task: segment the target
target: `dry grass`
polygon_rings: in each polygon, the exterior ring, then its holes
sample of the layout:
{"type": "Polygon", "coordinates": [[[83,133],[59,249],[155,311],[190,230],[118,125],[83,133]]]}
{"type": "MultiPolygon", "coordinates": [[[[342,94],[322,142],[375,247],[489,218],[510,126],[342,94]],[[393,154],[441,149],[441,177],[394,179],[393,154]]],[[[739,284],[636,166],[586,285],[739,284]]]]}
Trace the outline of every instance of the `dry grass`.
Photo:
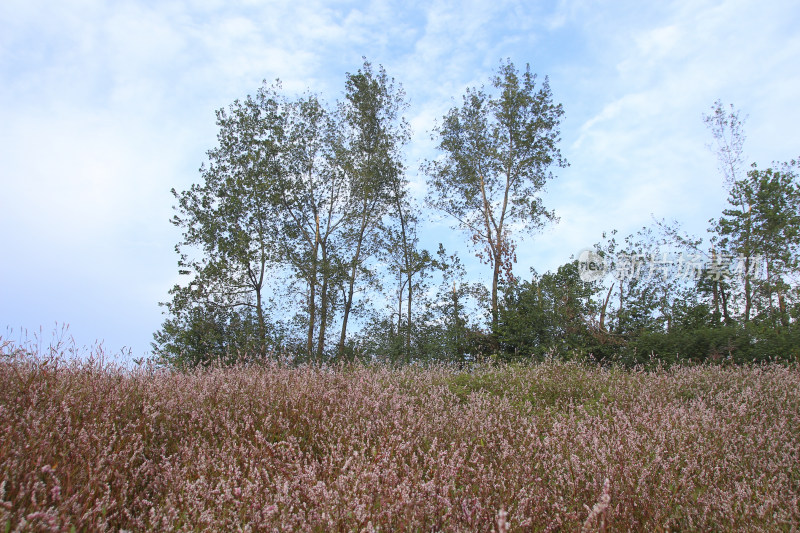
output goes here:
{"type": "Polygon", "coordinates": [[[81,362],[8,351],[0,359],[0,526],[9,531],[131,530],[476,531],[616,531],[641,530],[788,531],[800,529],[800,373],[796,368],[774,365],[749,368],[699,367],[640,372],[553,362],[533,366],[488,368],[464,374],[447,368],[294,368],[277,364],[175,373],[144,368],[130,371],[97,359],[81,362]]]}

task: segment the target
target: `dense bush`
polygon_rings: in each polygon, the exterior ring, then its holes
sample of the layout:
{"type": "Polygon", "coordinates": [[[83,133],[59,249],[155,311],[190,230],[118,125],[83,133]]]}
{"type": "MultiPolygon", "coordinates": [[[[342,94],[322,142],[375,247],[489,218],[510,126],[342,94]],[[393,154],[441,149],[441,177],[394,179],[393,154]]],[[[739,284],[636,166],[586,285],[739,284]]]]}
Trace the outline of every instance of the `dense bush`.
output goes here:
{"type": "Polygon", "coordinates": [[[672,364],[677,362],[746,363],[756,363],[774,361],[798,361],[800,357],[800,328],[797,327],[780,332],[754,327],[723,327],[708,327],[667,332],[643,332],[632,340],[620,352],[619,360],[628,364],[648,364],[655,358],[662,364],[672,364]]]}

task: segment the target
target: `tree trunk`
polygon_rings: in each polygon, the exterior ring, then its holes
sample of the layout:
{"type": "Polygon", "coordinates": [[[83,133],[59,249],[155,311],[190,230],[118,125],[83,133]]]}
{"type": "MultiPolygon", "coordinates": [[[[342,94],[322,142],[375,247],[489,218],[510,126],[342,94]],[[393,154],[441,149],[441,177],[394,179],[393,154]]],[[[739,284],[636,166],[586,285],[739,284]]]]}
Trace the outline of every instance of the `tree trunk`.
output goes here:
{"type": "MultiPolygon", "coordinates": [[[[720,310],[720,285],[719,280],[713,278],[712,283],[712,305],[714,309],[714,315],[715,326],[719,325],[721,315],[720,310]]],[[[713,246],[711,251],[712,257],[712,264],[716,264],[717,262],[716,252],[713,246]]]]}
{"type": "Polygon", "coordinates": [[[612,293],[614,287],[614,283],[612,283],[611,287],[610,287],[601,309],[599,321],[599,329],[602,333],[606,331],[605,324],[605,318],[607,309],[612,293]]]}
{"type": "Polygon", "coordinates": [[[322,285],[320,293],[320,323],[317,346],[317,361],[321,363],[323,361],[326,329],[329,303],[328,292],[328,282],[330,275],[330,271],[328,263],[326,242],[321,242],[322,260],[322,269],[323,273],[322,280],[322,285]]]}
{"type": "Polygon", "coordinates": [[[501,263],[500,265],[501,258],[495,255],[494,260],[492,283],[491,303],[492,323],[492,331],[493,335],[497,335],[498,331],[499,323],[498,298],[498,288],[501,263]]]}
{"type": "Polygon", "coordinates": [[[314,335],[316,315],[316,296],[315,292],[316,288],[316,276],[317,272],[316,263],[316,258],[314,256],[309,279],[308,312],[309,320],[306,349],[309,359],[313,359],[314,353],[313,354],[314,335]]]}
{"type": "Polygon", "coordinates": [[[320,226],[319,215],[315,213],[315,234],[311,262],[310,268],[309,285],[308,311],[309,317],[309,323],[306,348],[309,359],[314,359],[314,337],[316,314],[316,290],[318,269],[318,259],[320,243],[320,226]]]}
{"type": "Polygon", "coordinates": [[[744,323],[747,324],[749,323],[751,311],[752,303],[752,290],[750,277],[749,270],[750,266],[749,265],[750,260],[749,256],[745,258],[745,300],[744,323]]]}
{"type": "MultiPolygon", "coordinates": [[[[413,268],[407,233],[405,217],[403,215],[402,203],[396,193],[398,212],[398,216],[401,226],[401,235],[403,250],[403,257],[406,270],[408,289],[407,312],[407,319],[405,341],[405,358],[407,363],[410,358],[412,309],[412,286],[413,268]]],[[[398,325],[399,327],[402,308],[402,282],[401,285],[400,304],[399,308],[398,325]]],[[[398,326],[398,336],[400,333],[400,329],[398,326]]]]}
{"type": "Polygon", "coordinates": [[[720,287],[720,297],[722,304],[723,318],[725,325],[730,325],[732,321],[728,311],[728,307],[727,302],[728,298],[724,288],[720,287]]]}
{"type": "Polygon", "coordinates": [[[406,344],[406,363],[410,362],[411,354],[411,343],[412,321],[412,272],[409,270],[408,277],[408,292],[407,315],[406,344]]]}
{"type": "MultiPolygon", "coordinates": [[[[753,250],[751,243],[752,230],[751,227],[751,220],[752,206],[748,204],[747,211],[747,217],[745,221],[746,226],[745,237],[745,283],[745,309],[744,322],[745,324],[749,323],[752,305],[752,289],[750,277],[750,264],[751,258],[750,256],[753,250]]],[[[744,212],[744,203],[741,208],[744,212]]]]}
{"type": "Polygon", "coordinates": [[[399,293],[398,302],[397,319],[397,323],[396,336],[400,337],[402,329],[402,322],[403,314],[402,310],[403,304],[403,291],[404,285],[402,276],[402,272],[399,277],[399,293]]]}
{"type": "Polygon", "coordinates": [[[256,287],[256,299],[259,341],[259,347],[258,345],[259,354],[262,358],[266,358],[266,331],[265,318],[263,313],[261,287],[256,287]]]}
{"type": "Polygon", "coordinates": [[[454,361],[460,361],[463,354],[461,352],[461,337],[460,320],[459,299],[456,287],[456,283],[454,280],[452,294],[453,304],[453,351],[454,361]]]}
{"type": "Polygon", "coordinates": [[[782,291],[778,290],[777,293],[779,311],[780,315],[780,319],[781,325],[785,328],[789,328],[789,318],[786,307],[785,299],[782,291]]]}
{"type": "MultiPolygon", "coordinates": [[[[501,217],[501,222],[498,226],[492,216],[491,205],[486,190],[484,176],[480,175],[480,189],[483,207],[483,215],[486,232],[486,238],[493,265],[491,300],[492,328],[492,335],[496,335],[499,321],[498,316],[498,307],[497,296],[499,273],[502,262],[502,223],[505,212],[505,203],[501,217]]],[[[506,200],[507,202],[508,187],[506,187],[506,200]]]]}
{"type": "Polygon", "coordinates": [[[367,223],[366,201],[365,200],[364,213],[356,247],[356,251],[351,264],[351,272],[348,289],[345,300],[342,326],[339,344],[339,353],[340,357],[344,356],[345,343],[346,339],[346,334],[349,316],[352,306],[354,291],[354,287],[357,274],[360,255],[367,223]]]}

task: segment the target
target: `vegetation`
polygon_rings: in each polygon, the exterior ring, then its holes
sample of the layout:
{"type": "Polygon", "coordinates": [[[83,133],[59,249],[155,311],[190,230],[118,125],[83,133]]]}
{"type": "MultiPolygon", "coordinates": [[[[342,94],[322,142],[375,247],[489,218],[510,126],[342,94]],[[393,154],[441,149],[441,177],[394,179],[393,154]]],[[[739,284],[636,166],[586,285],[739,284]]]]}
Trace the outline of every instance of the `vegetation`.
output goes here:
{"type": "Polygon", "coordinates": [[[162,364],[185,369],[214,361],[234,362],[291,352],[296,363],[380,361],[396,364],[439,362],[470,364],[484,360],[529,361],[551,356],[629,365],[684,361],[747,362],[797,359],[800,354],[800,186],[797,161],[774,163],[766,169],[744,163],[744,121],[736,109],[716,102],[706,117],[730,206],[711,222],[705,238],[683,234],[679,224],[660,221],[624,238],[614,230],[603,233],[591,254],[575,258],[555,271],[523,278],[514,273],[516,239],[558,219],[542,202],[541,192],[565,161],[558,146],[563,107],[555,102],[547,78],[540,84],[528,65],[521,73],[510,61],[502,62],[488,87],[467,89],[461,105],[449,110],[433,133],[440,155],[421,166],[428,179],[425,203],[448,217],[492,273],[485,283],[467,277],[457,252],[420,249],[419,229],[429,214],[410,191],[402,150],[411,135],[403,114],[407,106],[401,85],[366,61],[356,73],[345,75],[344,99],[330,106],[314,93],[292,99],[282,94],[280,84],[264,85],[256,94],[218,111],[219,144],[209,152],[199,183],[176,195],[175,225],[184,230],[178,269],[188,280],[172,289],[163,326],[155,335],[154,350],[162,364]],[[587,270],[590,261],[602,270],[587,270]]]}
{"type": "Polygon", "coordinates": [[[450,216],[492,272],[488,283],[470,282],[457,252],[421,249],[419,232],[426,214],[408,183],[402,148],[409,138],[403,89],[383,71],[367,62],[354,74],[346,74],[343,100],[330,105],[313,93],[290,99],[275,82],[217,112],[218,145],[209,151],[199,182],[178,193],[173,223],[182,230],[178,266],[186,281],[171,290],[164,323],[153,339],[157,358],[128,368],[108,361],[100,349],[86,358],[56,346],[48,351],[0,340],[0,526],[6,531],[196,530],[401,531],[792,531],[800,527],[800,185],[797,161],[745,168],[743,119],[717,101],[707,117],[728,195],[728,208],[711,221],[706,240],[683,234],[678,224],[662,221],[624,238],[609,230],[595,248],[551,272],[514,275],[515,239],[558,219],[540,200],[553,169],[567,165],[558,146],[562,106],[554,102],[548,82],[503,61],[487,89],[471,89],[434,132],[441,155],[421,166],[428,177],[427,204],[450,216]]]}
{"type": "Polygon", "coordinates": [[[105,361],[101,352],[81,360],[64,358],[58,353],[28,353],[0,340],[0,480],[0,523],[6,531],[196,530],[391,531],[667,531],[791,531],[800,525],[800,374],[796,366],[769,364],[748,366],[680,365],[646,371],[547,360],[540,364],[473,368],[470,373],[439,365],[422,367],[285,365],[274,358],[260,364],[220,366],[177,372],[145,365],[129,371],[105,361]]]}
{"type": "Polygon", "coordinates": [[[498,294],[502,274],[508,280],[513,279],[512,266],[515,259],[515,245],[510,227],[515,222],[530,230],[539,229],[545,221],[556,219],[554,213],[543,208],[539,193],[553,176],[548,170],[551,165],[566,166],[557,145],[559,138],[558,128],[563,112],[561,104],[554,104],[547,78],[536,90],[536,77],[529,68],[520,76],[511,62],[501,65],[497,76],[492,79],[492,87],[500,92],[494,99],[480,90],[467,90],[462,108],[454,108],[445,116],[439,129],[440,149],[447,157],[426,164],[427,172],[432,176],[430,204],[454,218],[478,248],[480,258],[492,267],[491,290],[491,325],[495,331],[498,326],[499,307],[498,294]]]}

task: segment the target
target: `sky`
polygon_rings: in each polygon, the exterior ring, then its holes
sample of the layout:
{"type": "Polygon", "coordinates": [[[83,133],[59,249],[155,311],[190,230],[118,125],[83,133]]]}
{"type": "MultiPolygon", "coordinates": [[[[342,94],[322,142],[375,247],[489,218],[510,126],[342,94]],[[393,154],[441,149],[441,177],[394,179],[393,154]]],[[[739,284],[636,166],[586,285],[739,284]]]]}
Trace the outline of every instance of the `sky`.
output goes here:
{"type": "MultiPolygon", "coordinates": [[[[694,0],[665,2],[564,0],[294,1],[219,0],[177,1],[3,0],[0,12],[0,337],[13,340],[42,331],[45,336],[65,325],[78,346],[102,343],[106,350],[143,357],[164,318],[159,304],[179,279],[175,249],[181,232],[170,224],[174,202],[170,189],[184,190],[200,179],[198,169],[216,143],[215,110],[256,92],[264,80],[280,79],[288,96],[311,90],[331,102],[342,97],[346,72],[357,72],[365,57],[403,85],[409,105],[406,117],[413,129],[405,160],[414,193],[424,195],[426,177],[419,172],[420,162],[437,156],[431,132],[439,119],[460,100],[466,88],[484,85],[505,57],[549,80],[555,101],[564,104],[560,149],[570,164],[548,184],[543,203],[560,217],[559,223],[519,241],[516,274],[553,270],[615,228],[624,236],[663,218],[678,220],[688,232],[700,235],[725,206],[725,192],[703,116],[717,99],[747,114],[745,157],[761,167],[800,156],[798,139],[800,80],[800,4],[794,0],[730,1],[694,0]]],[[[459,252],[476,279],[488,279],[488,269],[479,265],[450,221],[432,215],[422,244],[435,250],[440,242],[459,252]]]]}

